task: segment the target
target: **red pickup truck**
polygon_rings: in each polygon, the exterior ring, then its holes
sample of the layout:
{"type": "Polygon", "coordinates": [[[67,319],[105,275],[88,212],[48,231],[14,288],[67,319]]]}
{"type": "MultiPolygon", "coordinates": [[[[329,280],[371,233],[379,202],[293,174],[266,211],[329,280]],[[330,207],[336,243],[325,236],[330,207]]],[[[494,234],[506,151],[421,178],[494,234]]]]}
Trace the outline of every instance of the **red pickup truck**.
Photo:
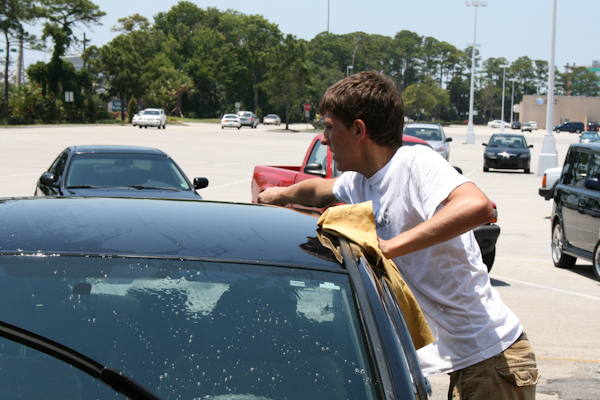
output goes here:
{"type": "MultiPolygon", "coordinates": [[[[337,169],[328,146],[321,144],[322,134],[318,134],[312,141],[301,166],[255,166],[251,186],[253,203],[258,203],[258,194],[268,187],[279,186],[289,186],[307,179],[321,178],[328,179],[334,178],[342,174],[337,169]]],[[[497,219],[497,212],[496,205],[492,202],[494,209],[494,219],[489,223],[474,229],[475,237],[480,247],[484,264],[491,270],[495,257],[495,245],[500,233],[500,227],[494,223],[497,219]]],[[[425,141],[409,135],[403,135],[403,145],[421,145],[430,146],[425,141]]],[[[298,208],[319,215],[325,210],[308,206],[294,205],[285,205],[294,208],[298,208]]],[[[460,169],[455,167],[458,171],[462,173],[460,169]]]]}

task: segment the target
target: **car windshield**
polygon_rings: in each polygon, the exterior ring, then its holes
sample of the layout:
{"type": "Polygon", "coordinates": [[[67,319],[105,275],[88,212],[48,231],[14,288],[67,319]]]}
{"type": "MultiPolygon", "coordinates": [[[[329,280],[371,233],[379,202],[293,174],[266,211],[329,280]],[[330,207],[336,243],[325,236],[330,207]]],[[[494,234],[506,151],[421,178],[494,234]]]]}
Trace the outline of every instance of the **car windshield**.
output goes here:
{"type": "Polygon", "coordinates": [[[77,154],[72,157],[68,171],[65,186],[69,188],[84,187],[107,188],[124,187],[155,188],[183,190],[192,190],[181,172],[169,157],[165,156],[146,154],[90,153],[88,154],[77,154]]]}
{"type": "Polygon", "coordinates": [[[237,118],[237,116],[232,114],[227,114],[222,118],[237,118]]]}
{"type": "Polygon", "coordinates": [[[152,111],[145,111],[144,115],[158,115],[160,114],[159,111],[155,111],[151,110],[152,111]]]}
{"type": "Polygon", "coordinates": [[[441,132],[436,128],[424,128],[412,127],[408,127],[404,130],[404,134],[411,135],[423,140],[436,141],[441,141],[442,139],[441,132]]]}
{"type": "Polygon", "coordinates": [[[527,148],[527,144],[524,136],[513,136],[493,135],[490,140],[489,145],[491,147],[498,147],[521,148],[527,148]]]}
{"type": "Polygon", "coordinates": [[[590,141],[600,141],[600,136],[596,133],[583,133],[581,137],[581,139],[586,139],[590,141]]]}
{"type": "MultiPolygon", "coordinates": [[[[104,365],[117,368],[165,399],[305,399],[309,393],[313,399],[378,399],[380,395],[356,309],[348,274],[268,266],[196,261],[67,256],[60,257],[24,256],[1,256],[0,261],[0,296],[5,306],[0,309],[0,320],[48,338],[79,352],[104,365]]],[[[47,355],[0,337],[0,366],[11,373],[0,374],[2,393],[19,394],[26,398],[117,398],[107,386],[47,355]]],[[[117,236],[106,240],[119,240],[117,236]]]]}

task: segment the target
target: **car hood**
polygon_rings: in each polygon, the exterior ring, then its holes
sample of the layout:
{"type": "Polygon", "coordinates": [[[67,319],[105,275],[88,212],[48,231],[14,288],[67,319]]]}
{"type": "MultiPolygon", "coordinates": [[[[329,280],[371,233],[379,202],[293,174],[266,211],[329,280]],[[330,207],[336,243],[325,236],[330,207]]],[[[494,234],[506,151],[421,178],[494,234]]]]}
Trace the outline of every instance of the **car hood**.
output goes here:
{"type": "Polygon", "coordinates": [[[435,149],[443,145],[446,142],[434,140],[425,140],[425,142],[426,142],[435,149]]]}
{"type": "Polygon", "coordinates": [[[90,197],[124,197],[147,198],[172,199],[201,199],[201,196],[194,192],[189,190],[176,191],[172,190],[148,189],[124,188],[71,188],[62,190],[62,195],[65,196],[90,197]]]}

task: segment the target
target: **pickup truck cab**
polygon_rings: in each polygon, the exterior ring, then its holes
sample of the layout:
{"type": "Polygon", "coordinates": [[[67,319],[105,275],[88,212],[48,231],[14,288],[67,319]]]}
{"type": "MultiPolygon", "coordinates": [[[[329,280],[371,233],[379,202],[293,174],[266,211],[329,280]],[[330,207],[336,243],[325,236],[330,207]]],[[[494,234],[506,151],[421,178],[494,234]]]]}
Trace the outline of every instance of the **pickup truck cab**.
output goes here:
{"type": "MultiPolygon", "coordinates": [[[[267,188],[276,186],[287,187],[304,180],[317,178],[328,179],[336,178],[341,175],[335,164],[329,147],[321,143],[322,134],[317,134],[311,143],[301,166],[255,166],[251,187],[252,195],[252,203],[258,203],[258,195],[267,188]]],[[[492,267],[495,257],[495,245],[500,233],[500,227],[494,224],[497,220],[497,212],[496,205],[492,202],[494,209],[494,219],[489,223],[474,229],[475,237],[480,247],[483,260],[489,271],[492,267]]],[[[324,212],[325,208],[289,204],[285,206],[300,209],[306,212],[318,216],[324,212]]],[[[419,145],[432,147],[423,140],[409,135],[403,135],[403,146],[419,145]]],[[[455,167],[458,171],[462,173],[460,169],[455,167]]]]}

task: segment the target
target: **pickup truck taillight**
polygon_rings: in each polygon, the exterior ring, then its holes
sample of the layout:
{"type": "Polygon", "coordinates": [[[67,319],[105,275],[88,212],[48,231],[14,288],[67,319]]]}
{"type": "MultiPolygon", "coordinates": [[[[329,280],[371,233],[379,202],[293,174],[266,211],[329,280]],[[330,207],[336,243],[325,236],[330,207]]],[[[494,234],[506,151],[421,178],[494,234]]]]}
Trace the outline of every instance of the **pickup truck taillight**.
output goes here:
{"type": "Polygon", "coordinates": [[[542,185],[542,187],[546,187],[546,179],[547,177],[545,173],[543,176],[542,185]]]}
{"type": "Polygon", "coordinates": [[[492,200],[493,211],[494,217],[490,222],[490,223],[494,223],[497,222],[497,217],[498,215],[497,208],[494,202],[492,200]]]}

